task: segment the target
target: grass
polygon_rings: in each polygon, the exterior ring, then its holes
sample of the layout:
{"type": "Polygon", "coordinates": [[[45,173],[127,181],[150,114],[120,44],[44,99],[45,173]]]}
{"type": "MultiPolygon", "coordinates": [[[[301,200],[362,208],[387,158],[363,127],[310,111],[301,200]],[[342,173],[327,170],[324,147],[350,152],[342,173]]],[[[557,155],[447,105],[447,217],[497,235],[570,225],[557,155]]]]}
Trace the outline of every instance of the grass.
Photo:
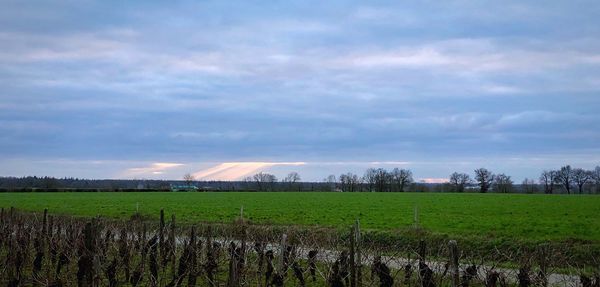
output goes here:
{"type": "Polygon", "coordinates": [[[542,241],[584,241],[596,243],[600,242],[600,196],[531,195],[509,194],[449,194],[427,193],[235,193],[146,193],[0,193],[0,207],[7,208],[11,206],[24,210],[40,211],[47,207],[51,212],[81,216],[94,216],[98,215],[115,218],[128,218],[139,208],[140,214],[153,218],[158,218],[160,208],[164,208],[167,214],[176,213],[179,222],[190,223],[202,221],[217,222],[232,222],[239,215],[241,205],[244,210],[244,217],[254,223],[263,224],[320,226],[340,228],[350,226],[356,218],[360,218],[363,230],[385,231],[404,230],[414,224],[414,208],[418,206],[419,226],[430,232],[455,237],[464,237],[535,242],[542,241]]]}

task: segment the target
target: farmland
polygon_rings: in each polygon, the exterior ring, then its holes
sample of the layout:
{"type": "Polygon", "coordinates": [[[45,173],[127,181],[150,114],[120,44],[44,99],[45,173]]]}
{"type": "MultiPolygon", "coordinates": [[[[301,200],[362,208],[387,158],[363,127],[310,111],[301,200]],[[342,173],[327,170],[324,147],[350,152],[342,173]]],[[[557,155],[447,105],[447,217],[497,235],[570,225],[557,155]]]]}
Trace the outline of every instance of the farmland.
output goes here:
{"type": "Polygon", "coordinates": [[[159,211],[162,207],[167,214],[176,214],[179,222],[191,224],[197,222],[231,222],[238,217],[243,205],[244,217],[254,224],[299,225],[305,226],[344,227],[350,226],[355,219],[360,218],[362,229],[382,232],[404,230],[413,226],[415,205],[417,207],[419,226],[429,232],[453,237],[492,238],[499,240],[516,240],[529,242],[548,241],[584,241],[596,243],[600,241],[600,197],[588,196],[493,194],[376,193],[163,193],[0,193],[0,206],[5,208],[13,206],[19,209],[38,212],[47,207],[52,213],[82,216],[102,216],[112,218],[129,218],[137,209],[142,216],[157,220],[159,211]]]}

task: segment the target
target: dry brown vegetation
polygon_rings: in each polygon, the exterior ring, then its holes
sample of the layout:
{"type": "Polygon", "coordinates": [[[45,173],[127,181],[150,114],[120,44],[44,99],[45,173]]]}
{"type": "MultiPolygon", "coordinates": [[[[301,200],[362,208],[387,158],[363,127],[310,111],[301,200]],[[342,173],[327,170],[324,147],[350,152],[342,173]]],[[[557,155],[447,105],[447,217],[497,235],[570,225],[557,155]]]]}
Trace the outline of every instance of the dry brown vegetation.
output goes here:
{"type": "Polygon", "coordinates": [[[231,224],[199,224],[191,226],[177,226],[175,215],[167,219],[162,211],[159,222],[148,221],[136,214],[124,222],[99,218],[81,218],[49,215],[47,211],[40,213],[25,213],[12,209],[0,211],[0,284],[7,286],[423,286],[543,286],[552,285],[593,287],[600,285],[596,259],[591,257],[589,265],[574,264],[556,248],[543,244],[532,250],[504,251],[500,245],[496,251],[461,250],[455,241],[433,243],[422,240],[416,244],[376,240],[361,233],[357,222],[344,233],[329,229],[306,229],[251,225],[242,218],[231,224]],[[557,275],[566,272],[573,275],[557,275]]]}

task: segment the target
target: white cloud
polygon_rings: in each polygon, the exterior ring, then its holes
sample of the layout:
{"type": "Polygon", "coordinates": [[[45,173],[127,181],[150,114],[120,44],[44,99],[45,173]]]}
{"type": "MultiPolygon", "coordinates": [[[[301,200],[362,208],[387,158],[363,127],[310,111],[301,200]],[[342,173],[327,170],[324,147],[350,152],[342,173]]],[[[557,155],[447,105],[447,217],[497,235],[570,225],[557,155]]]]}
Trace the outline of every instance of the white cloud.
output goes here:
{"type": "Polygon", "coordinates": [[[392,68],[410,68],[431,69],[448,74],[505,72],[518,73],[540,72],[549,69],[562,69],[570,67],[575,67],[582,64],[598,64],[598,52],[582,51],[575,48],[568,50],[559,49],[539,50],[501,43],[491,38],[473,39],[465,39],[457,38],[449,40],[425,42],[418,44],[403,45],[384,49],[374,48],[360,51],[360,49],[338,56],[331,61],[331,65],[349,68],[367,68],[371,69],[392,68]]]}
{"type": "Polygon", "coordinates": [[[554,123],[558,124],[565,123],[570,125],[574,123],[579,123],[579,125],[592,124],[600,119],[598,116],[584,115],[567,112],[557,112],[538,110],[534,110],[532,111],[527,111],[516,113],[504,114],[496,122],[497,126],[502,127],[513,127],[521,125],[526,125],[536,123],[545,123],[547,124],[554,123]]]}
{"type": "Polygon", "coordinates": [[[199,132],[183,131],[181,132],[175,132],[170,135],[173,138],[179,139],[202,140],[240,140],[246,138],[250,133],[243,131],[222,131],[214,132],[210,131],[206,132],[199,132]]]}

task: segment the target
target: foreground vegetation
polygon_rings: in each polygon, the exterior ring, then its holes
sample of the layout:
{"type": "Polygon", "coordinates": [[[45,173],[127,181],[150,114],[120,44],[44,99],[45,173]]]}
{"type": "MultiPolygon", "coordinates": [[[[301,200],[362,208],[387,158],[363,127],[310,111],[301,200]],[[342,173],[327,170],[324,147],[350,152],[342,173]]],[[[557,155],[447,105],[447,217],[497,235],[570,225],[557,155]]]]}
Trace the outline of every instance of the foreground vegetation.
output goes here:
{"type": "Polygon", "coordinates": [[[230,224],[198,223],[188,226],[182,226],[161,211],[159,220],[146,220],[135,213],[127,220],[59,216],[46,212],[26,213],[12,208],[0,211],[0,285],[7,286],[220,286],[328,286],[332,287],[349,286],[421,286],[425,287],[444,286],[573,286],[580,281],[584,287],[593,287],[600,282],[600,272],[597,265],[598,254],[587,252],[584,257],[573,256],[562,246],[543,244],[532,249],[526,247],[508,248],[501,244],[485,251],[453,240],[434,241],[424,232],[417,241],[408,242],[403,238],[397,237],[382,241],[374,240],[370,232],[361,232],[357,225],[343,233],[334,229],[251,225],[241,218],[230,224]]]}

